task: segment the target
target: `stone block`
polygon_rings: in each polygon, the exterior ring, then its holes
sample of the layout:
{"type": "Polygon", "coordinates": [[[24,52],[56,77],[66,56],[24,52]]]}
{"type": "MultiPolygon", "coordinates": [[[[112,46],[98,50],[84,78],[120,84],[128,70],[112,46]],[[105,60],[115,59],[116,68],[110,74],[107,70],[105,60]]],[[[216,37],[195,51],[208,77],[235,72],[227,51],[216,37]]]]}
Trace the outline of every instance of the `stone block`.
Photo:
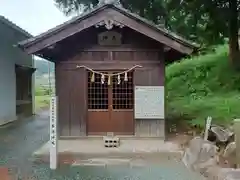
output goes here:
{"type": "Polygon", "coordinates": [[[215,145],[208,141],[206,141],[199,137],[196,137],[190,141],[189,146],[185,151],[182,160],[183,162],[188,168],[203,172],[207,170],[207,168],[208,168],[217,164],[218,160],[217,151],[218,148],[215,145]]]}
{"type": "Polygon", "coordinates": [[[120,139],[118,137],[104,136],[103,139],[105,148],[106,147],[119,147],[120,145],[120,139]]]}

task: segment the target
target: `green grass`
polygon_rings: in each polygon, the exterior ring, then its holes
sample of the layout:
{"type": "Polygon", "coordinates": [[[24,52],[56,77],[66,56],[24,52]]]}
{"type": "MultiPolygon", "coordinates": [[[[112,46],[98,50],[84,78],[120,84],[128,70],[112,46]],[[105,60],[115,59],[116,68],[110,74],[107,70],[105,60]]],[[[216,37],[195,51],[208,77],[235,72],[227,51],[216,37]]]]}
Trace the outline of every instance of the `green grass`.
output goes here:
{"type": "Polygon", "coordinates": [[[38,111],[42,109],[50,107],[49,106],[50,96],[49,94],[51,94],[49,89],[47,87],[43,88],[42,86],[38,85],[36,85],[35,88],[35,111],[38,111]]]}
{"type": "Polygon", "coordinates": [[[203,125],[207,116],[212,116],[214,123],[221,124],[226,124],[231,123],[233,119],[240,117],[240,73],[233,68],[229,62],[227,46],[221,46],[216,48],[216,52],[205,55],[190,58],[168,66],[166,70],[166,84],[167,92],[166,90],[167,100],[167,118],[171,120],[187,120],[190,124],[197,125],[203,125]]]}
{"type": "Polygon", "coordinates": [[[50,96],[46,95],[42,95],[44,96],[35,96],[35,107],[36,111],[38,111],[44,108],[48,108],[49,106],[50,96]]]}

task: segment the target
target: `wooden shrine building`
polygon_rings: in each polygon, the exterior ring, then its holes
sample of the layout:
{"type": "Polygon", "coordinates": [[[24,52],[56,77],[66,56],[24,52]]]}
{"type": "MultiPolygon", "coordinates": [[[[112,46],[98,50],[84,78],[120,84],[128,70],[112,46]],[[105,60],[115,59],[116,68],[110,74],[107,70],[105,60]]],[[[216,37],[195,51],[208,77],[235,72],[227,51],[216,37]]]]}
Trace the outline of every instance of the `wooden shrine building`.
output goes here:
{"type": "Polygon", "coordinates": [[[164,137],[165,126],[164,105],[164,90],[165,62],[175,60],[192,53],[197,47],[191,43],[161,27],[155,25],[123,8],[119,3],[100,3],[96,8],[48,31],[35,37],[19,43],[19,47],[28,53],[39,56],[55,63],[56,95],[58,98],[58,116],[60,137],[76,137],[92,135],[105,135],[109,133],[117,135],[124,135],[142,137],[164,137]]]}

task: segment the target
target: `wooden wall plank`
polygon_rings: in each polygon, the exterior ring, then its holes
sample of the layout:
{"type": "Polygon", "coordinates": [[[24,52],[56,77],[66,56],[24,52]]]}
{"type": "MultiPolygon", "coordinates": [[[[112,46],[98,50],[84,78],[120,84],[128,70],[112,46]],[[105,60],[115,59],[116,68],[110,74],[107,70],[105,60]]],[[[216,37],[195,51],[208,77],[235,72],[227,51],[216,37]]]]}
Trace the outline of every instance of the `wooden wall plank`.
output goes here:
{"type": "Polygon", "coordinates": [[[80,131],[80,136],[85,136],[86,134],[86,130],[87,112],[87,97],[88,99],[87,90],[87,71],[84,69],[80,69],[82,70],[77,70],[78,72],[77,80],[79,81],[77,89],[78,91],[79,101],[77,101],[77,108],[79,113],[80,131]]]}
{"type": "Polygon", "coordinates": [[[86,100],[87,96],[86,91],[86,69],[81,69],[69,70],[63,65],[60,66],[62,67],[56,68],[56,85],[57,91],[56,91],[59,101],[59,112],[60,136],[86,136],[86,104],[87,106],[86,100]]]}
{"type": "Polygon", "coordinates": [[[69,95],[71,103],[70,104],[70,116],[69,120],[70,126],[70,135],[73,136],[80,136],[80,121],[79,119],[80,117],[78,113],[79,113],[78,105],[79,97],[78,93],[79,89],[79,85],[81,81],[80,78],[78,80],[78,75],[79,75],[78,71],[74,70],[70,71],[69,70],[70,76],[70,85],[69,89],[70,91],[70,95],[69,95]]]}
{"type": "Polygon", "coordinates": [[[140,137],[157,137],[164,138],[165,134],[165,125],[164,120],[157,120],[159,119],[153,120],[146,120],[142,119],[144,120],[136,120],[135,123],[135,136],[140,137]]]}
{"type": "MultiPolygon", "coordinates": [[[[134,84],[138,86],[164,86],[164,72],[162,64],[157,65],[159,66],[153,66],[149,68],[137,69],[134,73],[134,84]]],[[[164,119],[152,119],[154,120],[148,119],[136,119],[135,122],[135,135],[139,137],[159,137],[164,138],[165,136],[165,126],[164,119]]]]}
{"type": "MultiPolygon", "coordinates": [[[[87,73],[85,68],[76,68],[78,64],[79,66],[84,65],[92,69],[100,71],[101,70],[120,70],[120,71],[131,68],[135,65],[141,65],[142,67],[134,70],[134,84],[137,85],[149,86],[154,85],[164,85],[164,73],[163,50],[162,46],[157,47],[154,43],[146,43],[145,48],[150,48],[145,50],[137,48],[140,42],[135,43],[131,41],[128,42],[133,46],[127,46],[129,51],[125,51],[126,47],[122,48],[121,50],[117,49],[111,50],[106,47],[105,50],[99,51],[97,46],[94,52],[86,48],[85,51],[73,52],[73,56],[68,56],[68,58],[62,60],[58,65],[60,74],[57,78],[59,82],[58,88],[60,99],[61,120],[61,136],[86,136],[87,108],[87,73]]],[[[157,137],[163,136],[164,132],[164,125],[163,120],[146,120],[135,120],[134,129],[136,136],[157,137]]]]}
{"type": "Polygon", "coordinates": [[[70,135],[69,128],[69,112],[70,108],[69,103],[70,105],[69,98],[69,93],[70,93],[68,88],[69,86],[69,72],[61,68],[59,64],[56,64],[56,94],[58,98],[58,112],[59,130],[59,135],[62,136],[68,136],[70,135]]]}
{"type": "Polygon", "coordinates": [[[134,75],[134,84],[140,86],[164,86],[164,71],[160,64],[155,64],[157,65],[151,65],[150,67],[146,67],[140,68],[135,70],[134,75]]]}

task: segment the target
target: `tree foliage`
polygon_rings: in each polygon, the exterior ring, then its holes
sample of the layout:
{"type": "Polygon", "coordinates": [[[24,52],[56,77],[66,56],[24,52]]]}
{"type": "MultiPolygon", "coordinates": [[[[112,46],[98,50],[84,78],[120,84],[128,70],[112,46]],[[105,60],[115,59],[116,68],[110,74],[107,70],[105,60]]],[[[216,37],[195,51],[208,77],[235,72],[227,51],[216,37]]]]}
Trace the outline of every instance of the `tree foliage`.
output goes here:
{"type": "MultiPolygon", "coordinates": [[[[238,35],[239,4],[240,0],[121,0],[122,5],[126,8],[158,24],[164,24],[166,28],[180,34],[186,38],[197,42],[205,46],[213,45],[223,43],[226,38],[229,38],[229,43],[231,59],[235,62],[239,54],[238,35]]],[[[65,14],[69,14],[78,12],[82,12],[92,8],[98,4],[98,0],[55,0],[57,5],[65,14]]]]}

